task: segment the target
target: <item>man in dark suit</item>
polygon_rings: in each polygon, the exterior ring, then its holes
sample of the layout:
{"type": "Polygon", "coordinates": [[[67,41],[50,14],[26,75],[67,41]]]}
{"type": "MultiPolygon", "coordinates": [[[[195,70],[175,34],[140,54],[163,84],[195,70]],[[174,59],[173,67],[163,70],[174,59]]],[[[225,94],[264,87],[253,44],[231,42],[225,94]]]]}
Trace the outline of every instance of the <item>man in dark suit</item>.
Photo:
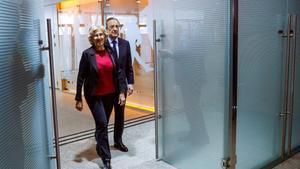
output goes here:
{"type": "MultiPolygon", "coordinates": [[[[106,28],[109,36],[107,42],[111,47],[113,50],[115,55],[119,60],[120,67],[125,75],[126,77],[128,88],[127,92],[128,96],[132,94],[133,93],[134,75],[133,71],[131,53],[130,46],[129,42],[119,37],[120,25],[121,27],[119,20],[113,17],[106,19],[106,28]]],[[[124,111],[125,105],[121,106],[116,102],[114,105],[115,114],[114,133],[114,147],[119,150],[124,152],[128,152],[128,148],[123,144],[122,140],[122,136],[124,128],[124,111]]]]}

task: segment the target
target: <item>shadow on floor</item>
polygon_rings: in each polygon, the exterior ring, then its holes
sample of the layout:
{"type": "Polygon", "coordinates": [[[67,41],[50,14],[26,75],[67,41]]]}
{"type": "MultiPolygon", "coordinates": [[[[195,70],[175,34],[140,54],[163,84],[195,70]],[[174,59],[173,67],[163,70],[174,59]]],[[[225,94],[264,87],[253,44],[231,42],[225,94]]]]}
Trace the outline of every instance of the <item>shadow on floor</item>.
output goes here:
{"type": "Polygon", "coordinates": [[[96,146],[94,145],[90,146],[89,148],[82,151],[76,154],[74,160],[72,161],[78,162],[82,162],[84,158],[85,159],[89,161],[92,161],[99,158],[99,156],[97,154],[96,150],[96,146]]]}

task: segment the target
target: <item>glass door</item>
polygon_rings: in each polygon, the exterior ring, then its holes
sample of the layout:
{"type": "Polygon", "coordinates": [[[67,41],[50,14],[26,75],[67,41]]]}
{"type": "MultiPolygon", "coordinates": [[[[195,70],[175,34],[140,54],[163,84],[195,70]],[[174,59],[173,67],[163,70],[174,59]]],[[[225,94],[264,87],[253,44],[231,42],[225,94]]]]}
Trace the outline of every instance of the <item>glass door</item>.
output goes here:
{"type": "Polygon", "coordinates": [[[50,169],[54,168],[54,158],[50,158],[54,155],[54,147],[52,141],[52,129],[50,105],[50,95],[48,81],[48,75],[45,70],[47,70],[47,60],[42,55],[39,45],[41,30],[42,13],[42,1],[38,0],[0,0],[0,66],[1,70],[0,74],[1,80],[0,85],[1,101],[0,116],[0,153],[0,168],[10,168],[19,169],[23,168],[38,169],[50,169]]]}
{"type": "Polygon", "coordinates": [[[239,39],[238,84],[237,135],[237,168],[260,168],[281,156],[281,146],[283,142],[282,137],[283,135],[282,130],[285,116],[280,115],[283,111],[284,85],[285,67],[284,63],[285,47],[285,39],[277,31],[285,29],[286,19],[286,0],[270,0],[251,2],[247,0],[239,0],[239,39]]]}
{"type": "Polygon", "coordinates": [[[158,133],[158,144],[159,150],[158,157],[168,163],[178,168],[190,169],[209,168],[216,169],[221,167],[220,163],[224,157],[228,157],[228,143],[229,91],[229,68],[230,46],[230,2],[221,0],[192,0],[182,1],[166,0],[162,1],[154,0],[156,24],[156,43],[157,48],[156,67],[156,101],[159,121],[157,121],[158,133]]]}
{"type": "Polygon", "coordinates": [[[300,2],[296,0],[288,0],[288,12],[290,15],[290,31],[291,35],[290,40],[290,90],[289,94],[290,98],[289,110],[290,114],[288,121],[288,147],[287,151],[288,155],[292,155],[300,149],[300,133],[299,135],[300,127],[300,88],[299,90],[300,82],[300,72],[299,68],[300,64],[300,51],[299,40],[300,25],[299,27],[300,21],[300,2]]]}
{"type": "Polygon", "coordinates": [[[237,168],[260,168],[271,165],[286,159],[286,153],[290,154],[292,150],[299,146],[299,135],[297,129],[299,129],[299,124],[295,124],[299,119],[299,108],[297,105],[299,94],[297,86],[298,82],[296,65],[299,64],[298,49],[296,43],[296,15],[297,7],[299,10],[299,2],[287,0],[272,0],[258,1],[255,3],[244,0],[239,0],[239,34],[238,91],[237,140],[237,168]]]}

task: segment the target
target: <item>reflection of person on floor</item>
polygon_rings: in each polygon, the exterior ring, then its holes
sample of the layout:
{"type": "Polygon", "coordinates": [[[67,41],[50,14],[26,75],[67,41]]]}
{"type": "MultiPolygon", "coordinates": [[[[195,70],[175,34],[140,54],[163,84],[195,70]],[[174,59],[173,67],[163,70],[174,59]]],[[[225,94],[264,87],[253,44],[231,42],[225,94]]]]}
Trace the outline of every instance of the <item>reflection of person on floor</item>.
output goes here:
{"type": "Polygon", "coordinates": [[[94,118],[96,127],[95,136],[97,143],[96,149],[98,154],[102,159],[104,165],[104,169],[110,169],[111,167],[110,163],[111,157],[108,139],[108,123],[113,106],[116,101],[122,107],[125,103],[125,92],[127,88],[124,75],[119,66],[119,64],[110,47],[105,45],[105,43],[107,36],[104,28],[93,27],[90,30],[89,40],[92,46],[84,51],[83,52],[80,62],[77,80],[77,88],[75,100],[76,100],[76,109],[80,111],[83,109],[82,96],[81,96],[83,84],[84,86],[84,94],[85,98],[94,118]]]}
{"type": "MultiPolygon", "coordinates": [[[[128,91],[127,89],[127,92],[128,96],[132,94],[133,93],[134,75],[132,64],[132,62],[130,46],[129,42],[119,37],[120,27],[120,23],[118,19],[111,17],[106,20],[106,28],[108,32],[109,36],[106,42],[109,47],[110,45],[114,52],[114,53],[117,57],[120,64],[120,68],[124,73],[126,78],[128,91]]],[[[123,144],[122,138],[124,127],[124,111],[125,107],[124,105],[120,105],[115,102],[114,107],[115,113],[114,134],[114,147],[119,150],[124,152],[128,152],[128,148],[123,144]]]]}

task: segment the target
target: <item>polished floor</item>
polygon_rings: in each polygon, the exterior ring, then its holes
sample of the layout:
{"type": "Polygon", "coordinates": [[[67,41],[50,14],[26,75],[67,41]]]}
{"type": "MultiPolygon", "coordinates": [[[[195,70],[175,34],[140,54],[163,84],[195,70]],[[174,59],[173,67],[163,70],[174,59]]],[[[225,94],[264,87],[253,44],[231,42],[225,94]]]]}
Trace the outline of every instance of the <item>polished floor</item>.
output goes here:
{"type": "MultiPolygon", "coordinates": [[[[155,161],[155,132],[154,121],[143,123],[143,124],[125,129],[124,134],[123,141],[129,147],[129,152],[124,153],[114,149],[115,148],[111,147],[112,161],[112,165],[113,169],[177,169],[161,161],[155,161]]],[[[94,138],[87,139],[77,142],[63,146],[61,146],[61,164],[63,169],[100,169],[103,165],[95,150],[95,142],[94,138]]],[[[113,132],[109,133],[109,139],[112,146],[112,133],[113,132]]]]}
{"type": "Polygon", "coordinates": [[[274,169],[300,169],[300,153],[299,153],[295,155],[281,164],[273,168],[274,169]]]}
{"type": "MultiPolygon", "coordinates": [[[[154,121],[145,123],[125,129],[124,134],[124,143],[129,147],[129,152],[125,153],[119,151],[111,147],[112,163],[113,169],[177,169],[172,166],[161,161],[155,161],[155,132],[154,121]]],[[[61,147],[61,161],[62,169],[100,169],[103,165],[95,150],[95,142],[94,138],[90,138],[84,140],[62,146],[61,147]]],[[[300,169],[300,154],[297,154],[288,160],[284,162],[273,169],[300,169]]],[[[112,133],[113,132],[109,133],[109,138],[112,146],[112,133]]]]}
{"type": "MultiPolygon", "coordinates": [[[[150,119],[151,120],[144,120],[141,124],[129,125],[129,127],[124,129],[124,142],[129,148],[129,152],[125,153],[115,150],[112,146],[111,150],[112,156],[112,164],[114,169],[177,169],[161,161],[155,161],[155,132],[154,121],[150,119]]],[[[66,93],[57,91],[57,97],[58,113],[59,131],[60,137],[77,133],[93,129],[94,127],[94,122],[86,105],[86,103],[82,112],[75,110],[74,105],[75,103],[73,94],[66,93]]],[[[102,163],[95,150],[95,141],[93,137],[88,137],[88,138],[61,146],[61,161],[63,169],[101,169],[102,163]]],[[[300,169],[300,154],[296,154],[296,155],[274,168],[275,169],[300,169]]],[[[133,109],[126,107],[126,121],[132,121],[140,117],[146,117],[154,113],[133,109]]],[[[114,123],[113,113],[110,120],[110,124],[114,123]]],[[[112,140],[112,131],[109,134],[109,139],[112,140]]]]}

